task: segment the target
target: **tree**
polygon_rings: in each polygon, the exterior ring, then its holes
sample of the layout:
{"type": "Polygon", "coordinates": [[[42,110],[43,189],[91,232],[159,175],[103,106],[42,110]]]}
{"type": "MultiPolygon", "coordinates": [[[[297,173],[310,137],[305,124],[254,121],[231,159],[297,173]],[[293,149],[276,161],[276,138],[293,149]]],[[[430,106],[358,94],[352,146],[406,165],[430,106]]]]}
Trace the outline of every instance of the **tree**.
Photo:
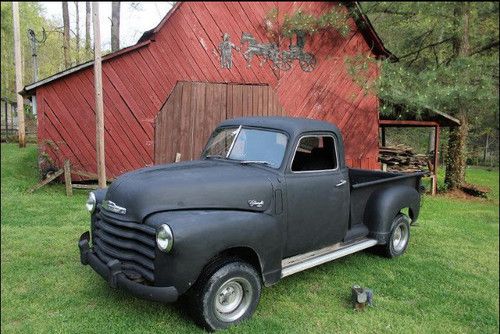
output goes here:
{"type": "Polygon", "coordinates": [[[80,25],[79,14],[79,2],[77,1],[74,2],[75,6],[75,12],[76,18],[75,16],[76,26],[76,51],[76,63],[78,64],[80,61],[80,28],[79,23],[80,25]]]}
{"type": "Polygon", "coordinates": [[[91,15],[91,9],[90,2],[85,2],[86,6],[85,28],[85,46],[86,56],[87,56],[91,53],[90,36],[91,15]]]}
{"type": "MultiPolygon", "coordinates": [[[[42,14],[43,10],[39,3],[33,2],[19,2],[21,40],[22,52],[22,61],[24,64],[23,83],[31,83],[33,78],[33,69],[31,55],[31,47],[27,32],[29,27],[39,35],[44,27],[47,32],[47,38],[45,42],[38,47],[38,77],[42,79],[59,71],[64,69],[63,60],[63,55],[61,51],[61,35],[58,28],[59,24],[51,20],[44,18],[42,14]]],[[[1,2],[1,54],[1,97],[6,98],[12,101],[16,100],[15,93],[14,56],[12,10],[12,2],[1,2]]]]}
{"type": "MultiPolygon", "coordinates": [[[[465,181],[466,155],[466,144],[468,129],[467,106],[464,104],[457,104],[456,115],[462,126],[450,129],[450,133],[448,141],[448,154],[446,164],[446,170],[445,183],[449,189],[458,189],[465,181]]],[[[455,33],[453,37],[453,50],[452,57],[458,59],[470,57],[469,24],[470,26],[470,3],[464,2],[456,5],[454,9],[454,30],[461,33],[459,34],[455,33]]]]}
{"type": "Polygon", "coordinates": [[[119,50],[120,46],[120,2],[112,2],[112,10],[111,31],[111,48],[112,52],[119,50]]]}
{"type": "Polygon", "coordinates": [[[492,119],[488,115],[492,115],[498,108],[498,84],[499,4],[492,2],[379,2],[362,4],[372,23],[386,45],[399,59],[397,63],[382,62],[380,80],[373,86],[382,101],[389,102],[380,109],[382,113],[392,113],[391,105],[406,105],[405,111],[418,118],[422,110],[430,107],[450,114],[459,119],[463,125],[459,128],[451,129],[449,134],[445,181],[449,189],[459,188],[465,181],[465,167],[467,151],[471,134],[476,133],[487,125],[480,120],[492,119]]]}
{"type": "Polygon", "coordinates": [[[64,62],[65,68],[69,67],[71,63],[70,54],[70,24],[68,6],[68,2],[64,1],[62,2],[63,24],[63,46],[64,62]]]}

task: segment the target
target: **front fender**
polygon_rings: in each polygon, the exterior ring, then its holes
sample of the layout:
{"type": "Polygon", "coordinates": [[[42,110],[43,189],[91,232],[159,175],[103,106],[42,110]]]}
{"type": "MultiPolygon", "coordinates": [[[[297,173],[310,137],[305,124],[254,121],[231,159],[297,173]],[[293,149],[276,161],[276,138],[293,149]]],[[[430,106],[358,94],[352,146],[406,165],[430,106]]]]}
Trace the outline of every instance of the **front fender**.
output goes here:
{"type": "Polygon", "coordinates": [[[393,221],[397,214],[404,208],[409,208],[409,214],[413,223],[417,220],[420,208],[420,195],[417,190],[409,186],[399,185],[374,191],[368,200],[365,211],[363,220],[365,225],[369,228],[370,236],[378,240],[380,244],[386,244],[393,221]]]}
{"type": "Polygon", "coordinates": [[[202,270],[209,261],[225,250],[236,247],[243,247],[250,248],[257,254],[261,268],[260,268],[265,284],[271,284],[280,279],[281,269],[282,243],[282,228],[280,223],[273,217],[264,213],[226,210],[197,210],[195,211],[174,211],[157,213],[150,216],[146,219],[145,223],[156,227],[162,224],[167,224],[171,227],[174,238],[174,244],[170,253],[165,253],[156,248],[155,273],[155,285],[163,286],[175,286],[181,295],[188,290],[196,281],[202,270]]]}

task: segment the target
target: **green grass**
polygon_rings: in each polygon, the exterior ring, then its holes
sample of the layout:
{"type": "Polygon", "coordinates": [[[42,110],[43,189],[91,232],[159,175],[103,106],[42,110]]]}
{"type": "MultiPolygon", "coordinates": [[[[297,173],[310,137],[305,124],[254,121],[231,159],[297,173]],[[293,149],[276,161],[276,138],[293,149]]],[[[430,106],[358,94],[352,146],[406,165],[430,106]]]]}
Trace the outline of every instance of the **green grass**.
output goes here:
{"type": "MultiPolygon", "coordinates": [[[[233,333],[261,332],[266,333],[381,333],[497,333],[499,326],[499,248],[498,171],[468,169],[468,181],[489,186],[493,191],[491,199],[466,201],[439,196],[425,198],[419,225],[413,228],[409,249],[404,256],[390,261],[365,251],[286,278],[273,287],[264,289],[259,306],[252,319],[226,332],[233,333]],[[354,283],[373,288],[375,306],[362,312],[353,311],[350,305],[350,288],[354,283]]],[[[1,326],[4,333],[74,333],[78,332],[99,333],[192,333],[201,332],[182,312],[178,306],[144,301],[108,287],[105,281],[88,267],[80,265],[77,244],[78,236],[89,227],[88,216],[84,208],[86,191],[79,191],[71,198],[66,197],[63,185],[49,185],[30,195],[24,192],[37,181],[35,145],[20,151],[14,144],[2,144],[1,161],[1,326]]]]}

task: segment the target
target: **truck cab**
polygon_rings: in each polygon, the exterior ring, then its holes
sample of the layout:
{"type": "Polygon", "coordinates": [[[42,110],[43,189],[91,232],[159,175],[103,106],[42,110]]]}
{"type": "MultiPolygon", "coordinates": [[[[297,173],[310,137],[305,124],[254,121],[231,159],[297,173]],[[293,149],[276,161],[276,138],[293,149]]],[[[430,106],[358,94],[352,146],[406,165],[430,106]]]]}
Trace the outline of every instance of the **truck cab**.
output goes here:
{"type": "Polygon", "coordinates": [[[124,288],[139,297],[164,302],[174,302],[182,295],[186,295],[194,321],[209,330],[222,329],[249,318],[257,307],[262,287],[274,284],[284,277],[370,247],[379,247],[387,257],[401,256],[408,246],[411,224],[417,220],[420,207],[420,180],[424,173],[402,174],[348,168],[345,163],[343,141],[339,129],[330,123],[308,119],[281,117],[250,117],[224,121],[214,130],[199,160],[150,167],[123,174],[107,188],[90,193],[87,206],[91,214],[91,229],[80,237],[79,245],[82,264],[88,264],[114,287],[124,288]]]}

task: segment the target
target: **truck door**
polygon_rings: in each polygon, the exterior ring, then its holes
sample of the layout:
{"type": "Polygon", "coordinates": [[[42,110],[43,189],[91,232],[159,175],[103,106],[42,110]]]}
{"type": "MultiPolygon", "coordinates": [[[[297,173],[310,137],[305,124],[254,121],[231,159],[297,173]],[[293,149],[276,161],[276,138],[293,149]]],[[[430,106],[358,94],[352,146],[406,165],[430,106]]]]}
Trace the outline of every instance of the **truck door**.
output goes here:
{"type": "Polygon", "coordinates": [[[285,253],[285,257],[291,256],[322,248],[341,241],[347,232],[349,215],[349,181],[347,168],[340,168],[337,149],[337,141],[334,134],[308,134],[300,137],[286,172],[287,198],[287,239],[285,253]]]}

